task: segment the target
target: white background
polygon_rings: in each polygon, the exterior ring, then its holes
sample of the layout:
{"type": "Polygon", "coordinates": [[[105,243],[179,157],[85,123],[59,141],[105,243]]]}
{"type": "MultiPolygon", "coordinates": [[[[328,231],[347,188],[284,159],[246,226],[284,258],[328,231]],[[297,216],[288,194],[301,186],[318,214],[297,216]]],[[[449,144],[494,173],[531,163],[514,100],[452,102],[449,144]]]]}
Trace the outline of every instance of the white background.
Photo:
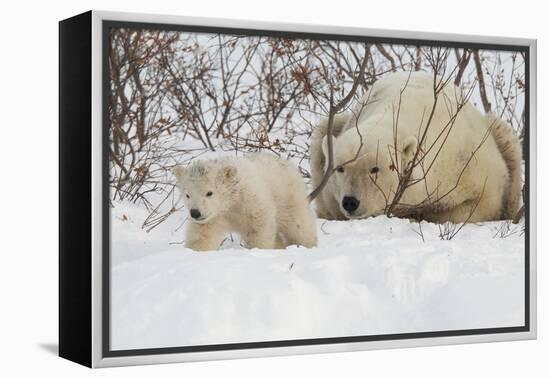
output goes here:
{"type": "Polygon", "coordinates": [[[161,1],[156,0],[36,2],[19,0],[3,2],[1,6],[0,39],[0,155],[1,159],[0,204],[1,239],[0,247],[0,375],[6,377],[29,376],[112,376],[215,377],[348,376],[467,377],[471,376],[522,377],[548,376],[550,372],[549,353],[548,299],[547,289],[550,285],[545,255],[546,241],[542,231],[548,226],[541,215],[549,210],[543,194],[548,187],[548,177],[543,166],[549,162],[549,148],[542,145],[548,138],[549,75],[543,71],[550,61],[545,45],[550,38],[549,13],[543,1],[497,1],[463,0],[448,2],[442,0],[344,1],[253,0],[161,1]],[[271,358],[171,365],[108,369],[93,372],[56,356],[57,333],[58,159],[57,103],[58,21],[89,9],[97,9],[291,22],[394,29],[538,38],[539,42],[538,125],[539,149],[538,201],[539,267],[539,340],[516,342],[271,358]]]}

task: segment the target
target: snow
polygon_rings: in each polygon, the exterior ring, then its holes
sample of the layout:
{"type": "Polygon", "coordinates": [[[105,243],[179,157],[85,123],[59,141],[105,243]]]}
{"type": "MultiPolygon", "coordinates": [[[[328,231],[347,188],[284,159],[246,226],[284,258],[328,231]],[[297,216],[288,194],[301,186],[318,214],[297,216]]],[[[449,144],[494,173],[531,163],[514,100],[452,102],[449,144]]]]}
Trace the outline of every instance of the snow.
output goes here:
{"type": "Polygon", "coordinates": [[[119,200],[111,211],[111,346],[113,350],[282,340],[520,326],[524,324],[524,243],[523,226],[500,222],[467,225],[451,240],[442,240],[440,234],[446,227],[424,222],[418,223],[383,216],[355,221],[318,221],[318,247],[311,249],[293,246],[283,250],[247,250],[241,246],[237,235],[230,235],[219,251],[195,252],[183,247],[186,213],[178,210],[150,232],[141,229],[148,212],[142,207],[119,200]]]}

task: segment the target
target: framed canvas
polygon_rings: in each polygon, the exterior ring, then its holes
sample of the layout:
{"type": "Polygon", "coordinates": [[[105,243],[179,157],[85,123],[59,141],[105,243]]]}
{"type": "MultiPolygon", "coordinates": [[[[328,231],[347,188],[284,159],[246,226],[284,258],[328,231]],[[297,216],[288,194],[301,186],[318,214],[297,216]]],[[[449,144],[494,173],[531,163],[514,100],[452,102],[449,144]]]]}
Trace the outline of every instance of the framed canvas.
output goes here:
{"type": "Polygon", "coordinates": [[[536,338],[536,40],[382,30],[90,11],[59,23],[60,190],[59,353],[63,357],[91,367],[111,366],[528,339],[536,338]]]}

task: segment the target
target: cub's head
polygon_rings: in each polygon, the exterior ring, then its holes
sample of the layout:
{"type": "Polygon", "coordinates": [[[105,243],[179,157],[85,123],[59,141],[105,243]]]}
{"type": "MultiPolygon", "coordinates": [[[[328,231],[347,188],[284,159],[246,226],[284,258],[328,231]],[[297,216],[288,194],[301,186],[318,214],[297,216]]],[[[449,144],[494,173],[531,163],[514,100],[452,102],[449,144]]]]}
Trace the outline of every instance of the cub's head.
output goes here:
{"type": "Polygon", "coordinates": [[[206,223],[227,209],[230,203],[231,192],[235,187],[237,180],[237,170],[236,166],[229,163],[225,163],[215,160],[210,161],[198,161],[194,162],[187,167],[176,166],[173,171],[176,178],[176,184],[179,190],[185,206],[189,213],[191,220],[196,223],[202,224],[206,223]]]}
{"type": "MultiPolygon", "coordinates": [[[[361,135],[357,129],[353,128],[346,131],[337,137],[333,137],[334,166],[336,170],[330,178],[326,188],[334,197],[338,204],[341,212],[347,219],[356,219],[379,215],[384,213],[386,206],[390,204],[395,195],[399,180],[397,169],[401,169],[412,159],[417,147],[417,141],[415,137],[405,138],[401,144],[398,140],[397,153],[392,139],[376,136],[361,135]],[[396,153],[398,164],[395,163],[396,153]]],[[[326,135],[322,142],[322,147],[325,158],[325,171],[328,160],[328,149],[326,135]]]]}

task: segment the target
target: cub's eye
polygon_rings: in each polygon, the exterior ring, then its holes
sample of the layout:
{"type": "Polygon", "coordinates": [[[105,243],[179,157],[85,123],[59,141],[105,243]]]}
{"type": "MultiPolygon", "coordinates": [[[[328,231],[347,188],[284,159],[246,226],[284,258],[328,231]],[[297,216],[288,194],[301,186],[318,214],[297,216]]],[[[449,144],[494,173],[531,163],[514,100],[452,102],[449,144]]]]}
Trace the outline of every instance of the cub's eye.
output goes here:
{"type": "Polygon", "coordinates": [[[370,172],[371,174],[375,174],[379,172],[379,168],[378,167],[375,167],[371,168],[370,172]]]}
{"type": "Polygon", "coordinates": [[[211,197],[213,194],[213,192],[212,191],[208,191],[206,194],[207,197],[211,197]]]}
{"type": "Polygon", "coordinates": [[[185,194],[187,198],[190,198],[189,194],[185,194]]]}
{"type": "Polygon", "coordinates": [[[338,172],[343,173],[344,171],[344,167],[341,166],[336,169],[337,171],[338,172]]]}

